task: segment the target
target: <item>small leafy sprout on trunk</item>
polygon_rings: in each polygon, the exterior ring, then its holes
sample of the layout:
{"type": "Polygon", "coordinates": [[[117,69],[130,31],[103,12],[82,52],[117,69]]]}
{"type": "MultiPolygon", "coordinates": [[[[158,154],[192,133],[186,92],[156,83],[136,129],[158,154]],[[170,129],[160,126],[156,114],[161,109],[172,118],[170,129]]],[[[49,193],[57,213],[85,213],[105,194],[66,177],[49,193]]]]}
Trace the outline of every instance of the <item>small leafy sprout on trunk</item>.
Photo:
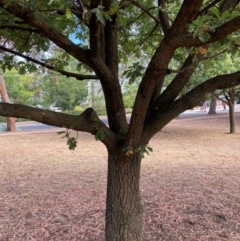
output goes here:
{"type": "Polygon", "coordinates": [[[142,159],[143,157],[144,159],[144,157],[145,152],[148,156],[149,154],[149,152],[153,152],[153,148],[152,148],[148,145],[140,145],[137,149],[136,151],[139,152],[139,153],[142,159]]]}
{"type": "Polygon", "coordinates": [[[95,140],[97,141],[100,140],[100,141],[105,139],[105,138],[108,133],[108,132],[102,129],[99,129],[96,134],[95,136],[95,140]]]}
{"type": "Polygon", "coordinates": [[[127,156],[129,156],[133,154],[134,154],[134,147],[130,146],[126,146],[128,147],[125,147],[121,150],[126,153],[127,156]]]}
{"type": "Polygon", "coordinates": [[[69,148],[69,150],[73,150],[77,147],[77,143],[78,133],[77,131],[77,136],[75,137],[70,137],[71,131],[68,129],[66,129],[66,130],[58,132],[56,133],[60,135],[64,134],[63,135],[62,138],[67,138],[67,144],[69,148]]]}
{"type": "Polygon", "coordinates": [[[153,147],[152,149],[149,145],[140,145],[139,147],[135,148],[130,145],[130,146],[125,147],[121,150],[124,152],[126,152],[126,155],[129,156],[134,154],[135,153],[139,153],[142,159],[143,157],[144,159],[144,154],[145,154],[149,155],[150,154],[148,153],[153,151],[153,147]]]}

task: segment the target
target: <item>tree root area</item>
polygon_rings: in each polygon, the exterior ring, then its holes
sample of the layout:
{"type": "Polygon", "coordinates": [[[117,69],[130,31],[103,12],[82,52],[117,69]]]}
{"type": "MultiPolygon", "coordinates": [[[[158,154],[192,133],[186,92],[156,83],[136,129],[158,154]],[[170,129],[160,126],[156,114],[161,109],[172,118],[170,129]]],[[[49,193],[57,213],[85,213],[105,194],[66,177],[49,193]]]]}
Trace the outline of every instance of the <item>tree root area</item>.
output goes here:
{"type": "MultiPolygon", "coordinates": [[[[141,193],[144,212],[144,218],[143,241],[240,241],[240,134],[230,135],[228,116],[211,116],[203,113],[201,118],[176,118],[154,137],[149,144],[153,149],[153,153],[143,159],[141,175],[141,193]]],[[[54,132],[19,132],[14,134],[0,134],[0,141],[0,241],[9,241],[35,240],[78,241],[104,241],[104,223],[107,168],[107,151],[101,143],[95,141],[93,136],[82,133],[78,133],[78,147],[74,152],[67,149],[66,140],[62,139],[54,132]]],[[[236,115],[237,129],[240,133],[240,115],[236,115]]]]}

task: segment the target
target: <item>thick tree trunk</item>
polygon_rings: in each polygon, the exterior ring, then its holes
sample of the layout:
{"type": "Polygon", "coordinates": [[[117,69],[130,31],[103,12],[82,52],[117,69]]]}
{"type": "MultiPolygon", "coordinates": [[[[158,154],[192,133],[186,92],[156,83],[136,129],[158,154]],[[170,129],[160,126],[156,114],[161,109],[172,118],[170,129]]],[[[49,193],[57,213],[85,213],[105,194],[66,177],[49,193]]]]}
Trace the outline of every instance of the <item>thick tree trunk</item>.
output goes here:
{"type": "Polygon", "coordinates": [[[132,154],[128,156],[121,150],[119,150],[117,155],[116,151],[109,152],[108,167],[107,197],[106,208],[106,227],[105,229],[106,241],[142,241],[142,219],[143,215],[140,194],[139,189],[140,173],[141,157],[137,154],[132,154]]]}
{"type": "Polygon", "coordinates": [[[230,133],[232,134],[236,132],[235,118],[234,107],[234,99],[233,102],[231,101],[228,102],[229,108],[229,113],[230,129],[230,133]]]}
{"type": "Polygon", "coordinates": [[[214,96],[211,98],[209,110],[208,114],[216,114],[216,109],[217,101],[215,97],[214,96]]]}
{"type": "MultiPolygon", "coordinates": [[[[5,85],[5,81],[3,76],[1,72],[0,74],[0,95],[2,99],[2,100],[4,103],[8,103],[10,102],[7,92],[5,85]]],[[[15,118],[11,117],[7,117],[7,131],[16,131],[15,118]]]]}

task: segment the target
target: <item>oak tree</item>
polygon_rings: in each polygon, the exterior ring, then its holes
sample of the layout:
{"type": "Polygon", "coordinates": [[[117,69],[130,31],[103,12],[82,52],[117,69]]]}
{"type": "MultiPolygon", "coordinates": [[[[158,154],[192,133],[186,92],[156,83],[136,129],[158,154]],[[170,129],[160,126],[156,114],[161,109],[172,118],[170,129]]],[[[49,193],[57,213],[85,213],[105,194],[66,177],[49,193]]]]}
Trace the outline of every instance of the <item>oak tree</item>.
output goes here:
{"type": "Polygon", "coordinates": [[[106,146],[108,153],[108,172],[106,210],[106,225],[105,232],[107,241],[137,241],[142,240],[142,210],[139,187],[141,160],[144,154],[152,150],[148,145],[151,138],[173,119],[186,110],[198,105],[205,99],[205,95],[217,89],[230,88],[240,84],[240,71],[212,76],[194,88],[188,88],[190,82],[194,72],[203,70],[196,68],[201,63],[208,59],[210,64],[214,64],[215,60],[214,55],[234,50],[238,51],[239,46],[238,33],[240,26],[240,21],[238,0],[193,0],[176,1],[160,0],[156,1],[144,0],[135,1],[99,0],[60,0],[56,1],[40,0],[27,1],[21,0],[0,0],[0,29],[2,38],[0,49],[3,55],[2,65],[18,68],[22,71],[31,71],[36,66],[54,71],[66,76],[76,78],[76,81],[98,79],[104,92],[109,127],[103,123],[92,108],[88,108],[79,116],[69,115],[17,104],[0,103],[0,115],[22,117],[43,123],[91,133],[106,146]],[[128,76],[130,83],[141,76],[139,83],[129,124],[126,118],[122,89],[120,83],[122,75],[121,69],[130,59],[134,60],[144,59],[144,68],[139,71],[137,61],[134,68],[129,68],[128,76]],[[50,54],[46,54],[41,58],[35,52],[46,52],[54,47],[63,53],[57,58],[50,54]],[[69,71],[65,68],[71,55],[78,63],[74,71],[69,71]]]}

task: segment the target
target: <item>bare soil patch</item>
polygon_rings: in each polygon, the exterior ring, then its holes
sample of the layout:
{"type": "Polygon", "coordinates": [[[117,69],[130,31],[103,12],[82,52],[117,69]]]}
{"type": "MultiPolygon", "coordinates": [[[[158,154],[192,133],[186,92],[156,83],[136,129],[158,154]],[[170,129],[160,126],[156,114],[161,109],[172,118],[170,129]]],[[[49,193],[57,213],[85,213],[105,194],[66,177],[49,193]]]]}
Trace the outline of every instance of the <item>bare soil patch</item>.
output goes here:
{"type": "MultiPolygon", "coordinates": [[[[150,145],[155,151],[142,160],[141,191],[144,210],[144,241],[226,241],[240,241],[240,115],[236,116],[238,134],[228,135],[229,129],[228,116],[211,116],[203,114],[203,118],[186,118],[180,117],[173,121],[151,140],[150,145]]],[[[104,241],[104,220],[107,166],[107,151],[100,142],[95,142],[93,136],[85,133],[79,133],[78,148],[74,151],[68,151],[65,139],[60,138],[55,132],[39,133],[0,134],[0,241],[44,240],[69,241],[77,240],[104,241]]]]}

